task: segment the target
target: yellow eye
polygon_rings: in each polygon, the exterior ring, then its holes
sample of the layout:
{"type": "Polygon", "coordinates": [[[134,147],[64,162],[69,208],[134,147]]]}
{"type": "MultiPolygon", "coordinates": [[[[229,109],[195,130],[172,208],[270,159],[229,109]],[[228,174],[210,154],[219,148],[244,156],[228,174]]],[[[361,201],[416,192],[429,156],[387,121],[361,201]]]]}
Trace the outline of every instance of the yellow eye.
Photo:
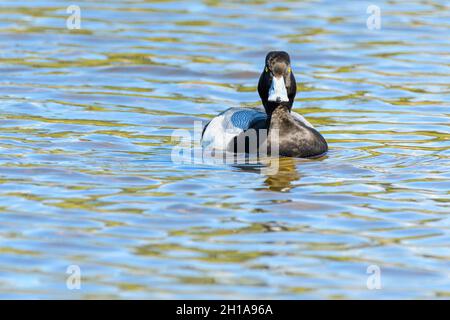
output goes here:
{"type": "Polygon", "coordinates": [[[289,74],[291,71],[292,71],[290,66],[289,68],[288,66],[288,70],[287,70],[289,74]]]}
{"type": "Polygon", "coordinates": [[[266,65],[265,70],[265,72],[268,72],[268,69],[266,65]]]}

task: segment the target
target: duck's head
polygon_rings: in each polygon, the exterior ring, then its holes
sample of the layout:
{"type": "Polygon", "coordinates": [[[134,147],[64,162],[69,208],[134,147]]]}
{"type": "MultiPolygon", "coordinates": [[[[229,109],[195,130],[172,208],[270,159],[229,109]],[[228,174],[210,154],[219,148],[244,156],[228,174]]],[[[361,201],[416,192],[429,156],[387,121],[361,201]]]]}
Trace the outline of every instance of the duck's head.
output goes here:
{"type": "Polygon", "coordinates": [[[289,54],[283,51],[272,51],[267,54],[264,69],[260,77],[258,85],[258,91],[263,104],[268,115],[271,115],[276,108],[281,105],[288,107],[289,110],[291,110],[296,93],[296,83],[294,75],[292,71],[289,54]]]}

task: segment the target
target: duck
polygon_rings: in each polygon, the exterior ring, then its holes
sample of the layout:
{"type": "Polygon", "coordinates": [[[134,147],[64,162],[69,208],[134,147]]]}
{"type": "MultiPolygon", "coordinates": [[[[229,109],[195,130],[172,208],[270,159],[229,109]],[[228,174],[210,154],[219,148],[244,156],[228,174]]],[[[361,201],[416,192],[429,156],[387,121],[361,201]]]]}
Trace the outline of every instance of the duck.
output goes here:
{"type": "Polygon", "coordinates": [[[266,55],[264,68],[259,78],[257,90],[263,107],[256,108],[232,107],[217,115],[204,126],[200,141],[202,148],[237,153],[258,153],[265,148],[272,157],[277,152],[279,156],[302,158],[319,157],[325,155],[328,150],[328,145],[324,137],[300,114],[291,110],[293,105],[297,90],[296,81],[292,68],[289,54],[284,51],[271,51],[266,55]],[[256,136],[254,144],[248,140],[256,136]]]}

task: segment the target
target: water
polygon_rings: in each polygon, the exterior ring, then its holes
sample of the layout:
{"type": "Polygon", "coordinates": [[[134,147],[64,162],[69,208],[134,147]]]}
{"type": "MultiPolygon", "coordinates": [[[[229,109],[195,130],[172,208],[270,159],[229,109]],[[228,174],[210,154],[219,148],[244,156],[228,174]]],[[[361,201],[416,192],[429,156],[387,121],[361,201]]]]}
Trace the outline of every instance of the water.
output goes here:
{"type": "Polygon", "coordinates": [[[450,67],[450,8],[447,1],[288,1],[204,2],[74,1],[81,7],[81,30],[66,29],[66,7],[74,2],[45,0],[22,2],[5,0],[0,5],[0,298],[450,298],[450,143],[449,139],[450,67]],[[290,53],[299,88],[294,108],[316,126],[329,142],[329,155],[318,160],[280,159],[278,175],[266,175],[260,169],[217,164],[178,164],[171,161],[171,150],[178,143],[170,137],[175,129],[193,130],[193,121],[206,121],[230,106],[259,106],[256,85],[267,51],[282,48],[290,53]],[[381,8],[381,30],[368,30],[366,8],[373,3],[381,8]],[[66,283],[70,264],[81,268],[81,290],[67,290],[66,283]],[[381,269],[381,290],[367,289],[367,268],[373,264],[381,269]]]}

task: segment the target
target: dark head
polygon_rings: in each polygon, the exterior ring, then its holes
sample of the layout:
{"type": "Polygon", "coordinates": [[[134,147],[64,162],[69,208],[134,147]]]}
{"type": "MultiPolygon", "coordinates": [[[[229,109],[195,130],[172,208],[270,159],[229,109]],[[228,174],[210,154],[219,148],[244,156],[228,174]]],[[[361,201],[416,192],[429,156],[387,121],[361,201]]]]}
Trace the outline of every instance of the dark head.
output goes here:
{"type": "Polygon", "coordinates": [[[289,54],[283,51],[272,51],[267,54],[264,69],[260,77],[258,85],[258,91],[263,104],[268,115],[271,115],[275,108],[281,105],[286,106],[291,110],[296,93],[296,83],[294,75],[292,71],[289,54]]]}

